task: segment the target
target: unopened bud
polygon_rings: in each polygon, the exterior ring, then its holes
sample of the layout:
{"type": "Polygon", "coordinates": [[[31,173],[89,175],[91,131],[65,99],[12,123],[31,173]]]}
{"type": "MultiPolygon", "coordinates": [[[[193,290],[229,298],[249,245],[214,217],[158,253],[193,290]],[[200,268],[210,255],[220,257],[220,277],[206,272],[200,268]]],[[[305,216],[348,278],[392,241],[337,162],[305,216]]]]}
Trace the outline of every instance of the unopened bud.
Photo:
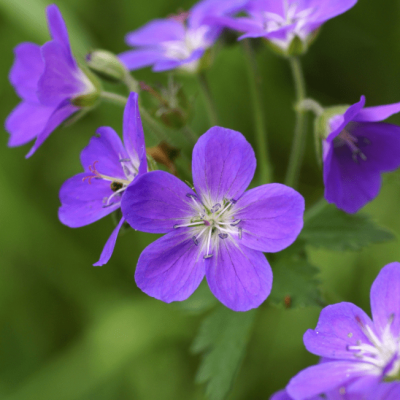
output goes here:
{"type": "Polygon", "coordinates": [[[110,81],[117,82],[123,81],[127,73],[126,69],[122,62],[117,58],[117,56],[110,52],[105,50],[94,50],[86,56],[86,62],[88,67],[94,72],[102,78],[110,81]]]}

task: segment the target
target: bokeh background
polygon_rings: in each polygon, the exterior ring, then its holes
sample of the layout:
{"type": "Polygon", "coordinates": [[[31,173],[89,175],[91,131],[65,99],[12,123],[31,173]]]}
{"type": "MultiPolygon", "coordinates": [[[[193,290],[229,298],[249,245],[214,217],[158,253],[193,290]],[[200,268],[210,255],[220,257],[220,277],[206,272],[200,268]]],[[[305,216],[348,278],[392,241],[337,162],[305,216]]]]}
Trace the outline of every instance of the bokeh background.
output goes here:
{"type": "MultiPolygon", "coordinates": [[[[101,268],[92,267],[113,227],[112,219],[108,218],[86,227],[75,230],[62,226],[57,217],[59,187],[66,179],[81,171],[79,153],[99,126],[108,125],[121,132],[123,109],[113,105],[103,104],[76,125],[55,132],[30,160],[24,158],[30,146],[11,149],[7,147],[8,134],[2,128],[0,140],[0,398],[4,400],[184,400],[205,399],[204,387],[193,382],[201,358],[190,353],[190,346],[203,317],[174,304],[168,305],[147,296],[136,287],[133,277],[139,253],[156,237],[131,231],[118,238],[114,255],[108,265],[101,268]]],[[[368,106],[400,101],[400,2],[396,0],[369,1],[361,0],[352,10],[326,24],[303,61],[309,95],[326,105],[354,103],[365,93],[368,106]]],[[[289,378],[302,368],[317,360],[302,347],[302,336],[305,330],[315,326],[320,308],[287,309],[271,306],[267,302],[259,311],[247,352],[229,398],[251,400],[268,399],[273,392],[285,386],[289,378]]],[[[76,56],[83,57],[89,49],[102,48],[118,53],[127,50],[123,35],[152,19],[165,16],[193,5],[193,1],[163,0],[139,1],[129,0],[57,0],[58,4],[66,20],[76,56]]],[[[399,241],[369,247],[359,252],[336,253],[309,249],[312,262],[321,268],[319,276],[322,291],[330,301],[351,301],[369,311],[369,288],[377,273],[387,262],[400,261],[399,241]]],[[[257,53],[276,182],[283,182],[294,124],[293,110],[294,94],[289,66],[262,45],[257,53]]],[[[19,101],[7,79],[13,60],[13,48],[22,41],[45,42],[48,38],[44,8],[50,2],[39,0],[0,0],[0,120],[4,120],[19,101]]],[[[243,52],[239,44],[219,50],[208,76],[223,126],[241,131],[254,145],[251,102],[243,52]]],[[[380,224],[400,234],[400,174],[386,175],[380,196],[364,209],[380,224]]],[[[321,173],[314,155],[312,135],[309,135],[300,188],[309,206],[323,194],[321,173]]],[[[209,128],[196,80],[181,77],[188,95],[194,98],[195,112],[191,127],[200,134],[209,128]]],[[[165,82],[166,75],[153,73],[148,68],[134,75],[150,83],[165,82]]],[[[400,125],[400,115],[389,120],[400,125]]]]}

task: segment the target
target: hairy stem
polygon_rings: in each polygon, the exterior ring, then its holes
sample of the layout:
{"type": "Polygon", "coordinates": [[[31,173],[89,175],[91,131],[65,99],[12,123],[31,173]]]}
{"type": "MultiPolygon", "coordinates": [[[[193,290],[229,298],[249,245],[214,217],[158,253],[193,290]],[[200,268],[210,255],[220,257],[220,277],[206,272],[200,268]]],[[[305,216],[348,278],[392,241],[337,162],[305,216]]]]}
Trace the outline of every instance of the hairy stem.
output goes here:
{"type": "Polygon", "coordinates": [[[296,122],[294,134],[294,138],[290,155],[288,168],[285,181],[285,184],[292,187],[296,187],[299,173],[302,164],[304,153],[307,129],[306,111],[300,106],[306,96],[305,83],[301,66],[300,61],[298,57],[289,57],[289,62],[291,67],[296,93],[296,104],[295,108],[296,114],[296,122]]]}
{"type": "Polygon", "coordinates": [[[257,147],[257,163],[260,172],[261,184],[268,183],[272,181],[272,172],[270,159],[269,155],[266,124],[264,108],[260,88],[260,79],[258,72],[256,60],[250,41],[247,39],[243,41],[243,45],[246,57],[246,62],[252,100],[254,124],[256,133],[257,147]]]}
{"type": "Polygon", "coordinates": [[[197,74],[200,87],[202,91],[205,102],[205,104],[207,112],[211,126],[219,125],[218,124],[218,119],[216,109],[211,93],[207,79],[204,73],[205,72],[201,72],[197,74]]]}

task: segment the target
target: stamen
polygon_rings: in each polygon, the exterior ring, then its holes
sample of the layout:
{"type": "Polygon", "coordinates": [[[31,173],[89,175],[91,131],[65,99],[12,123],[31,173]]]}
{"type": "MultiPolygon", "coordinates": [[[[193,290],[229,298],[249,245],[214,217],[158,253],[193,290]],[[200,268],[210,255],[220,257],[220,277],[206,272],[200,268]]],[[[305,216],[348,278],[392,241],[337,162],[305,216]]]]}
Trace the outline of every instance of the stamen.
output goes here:
{"type": "Polygon", "coordinates": [[[216,203],[211,209],[211,211],[210,209],[211,213],[215,213],[216,212],[221,208],[221,204],[220,203],[216,203]]]}
{"type": "Polygon", "coordinates": [[[118,162],[122,162],[120,163],[125,162],[129,162],[132,160],[129,158],[122,158],[118,160],[120,161],[118,162]]]}
{"type": "Polygon", "coordinates": [[[174,225],[173,228],[176,229],[182,227],[189,227],[193,226],[206,225],[206,221],[201,221],[193,223],[179,225],[179,224],[174,225]]]}
{"type": "Polygon", "coordinates": [[[234,221],[229,224],[232,226],[237,226],[241,221],[241,219],[235,219],[234,221]]]}
{"type": "Polygon", "coordinates": [[[207,259],[211,258],[214,256],[211,254],[207,254],[209,255],[206,255],[202,258],[207,259]]]}
{"type": "Polygon", "coordinates": [[[228,236],[228,234],[224,233],[219,233],[218,236],[222,239],[226,239],[228,236]]]}
{"type": "Polygon", "coordinates": [[[242,239],[242,229],[240,226],[238,229],[238,238],[241,239],[242,239]]]}
{"type": "Polygon", "coordinates": [[[193,235],[192,239],[195,245],[198,246],[198,241],[195,235],[194,237],[193,235]]]}
{"type": "Polygon", "coordinates": [[[209,233],[207,244],[207,251],[205,257],[204,255],[205,260],[207,258],[211,258],[212,256],[212,254],[209,254],[210,248],[211,239],[212,229],[211,230],[210,228],[209,233]]]}

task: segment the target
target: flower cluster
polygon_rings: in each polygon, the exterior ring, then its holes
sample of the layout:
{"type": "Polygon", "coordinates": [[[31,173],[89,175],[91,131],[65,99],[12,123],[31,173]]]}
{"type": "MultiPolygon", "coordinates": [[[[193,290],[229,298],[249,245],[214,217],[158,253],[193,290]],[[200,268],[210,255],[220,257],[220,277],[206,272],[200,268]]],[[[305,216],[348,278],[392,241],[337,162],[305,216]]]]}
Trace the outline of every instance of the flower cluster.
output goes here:
{"type": "MultiPolygon", "coordinates": [[[[32,43],[22,43],[15,48],[15,61],[10,73],[10,80],[22,101],[11,113],[4,124],[10,135],[9,146],[18,146],[37,139],[26,157],[31,156],[53,131],[76,112],[90,110],[102,98],[124,105],[122,140],[112,127],[101,127],[80,154],[83,171],[69,179],[61,186],[59,216],[61,223],[73,228],[85,226],[113,213],[119,217],[119,221],[107,241],[95,266],[102,266],[110,260],[119,232],[124,224],[138,231],[164,235],[145,248],[138,259],[135,274],[136,285],[146,294],[167,303],[188,299],[205,277],[212,293],[225,306],[235,311],[247,311],[260,306],[270,294],[273,282],[272,269],[264,254],[280,252],[294,243],[303,228],[305,200],[294,188],[296,182],[286,179],[285,184],[271,183],[263,176],[260,186],[251,187],[257,164],[255,153],[247,138],[240,132],[214,125],[194,141],[191,162],[192,184],[158,168],[156,161],[178,174],[168,150],[181,151],[168,143],[169,138],[152,114],[146,110],[138,92],[142,89],[151,93],[162,104],[165,124],[191,133],[180,85],[173,85],[161,95],[145,82],[138,83],[127,71],[151,66],[155,72],[177,69],[200,75],[212,120],[217,119],[203,72],[209,66],[205,57],[226,27],[243,33],[238,39],[264,38],[289,59],[296,78],[301,74],[297,55],[304,52],[323,23],[353,7],[358,0],[203,0],[186,12],[153,21],[127,35],[125,43],[134,48],[116,56],[108,51],[96,50],[80,65],[73,56],[65,23],[56,5],[47,6],[47,19],[52,40],[42,46],[32,43]],[[155,161],[150,155],[158,153],[147,149],[141,115],[154,130],[160,130],[167,139],[156,147],[162,153],[155,161]],[[90,68],[101,77],[124,83],[130,91],[128,97],[103,91],[97,78],[86,68],[90,68]],[[181,115],[174,123],[174,114],[181,115]]],[[[306,331],[303,340],[308,351],[321,357],[319,364],[306,369],[295,376],[284,390],[275,394],[271,400],[400,400],[400,263],[395,262],[384,267],[372,285],[371,294],[372,319],[354,304],[346,302],[328,306],[322,310],[316,329],[306,331]]],[[[400,168],[400,127],[383,121],[400,111],[400,103],[365,108],[365,98],[350,106],[323,108],[313,100],[301,98],[303,82],[297,82],[299,100],[296,109],[298,126],[288,170],[301,168],[304,116],[308,104],[316,113],[316,141],[322,145],[323,180],[326,200],[348,213],[355,213],[379,194],[382,173],[400,168]]],[[[258,157],[258,163],[268,168],[261,105],[256,103],[257,146],[264,156],[258,157]]],[[[253,92],[257,92],[257,80],[254,78],[253,92]]]]}

